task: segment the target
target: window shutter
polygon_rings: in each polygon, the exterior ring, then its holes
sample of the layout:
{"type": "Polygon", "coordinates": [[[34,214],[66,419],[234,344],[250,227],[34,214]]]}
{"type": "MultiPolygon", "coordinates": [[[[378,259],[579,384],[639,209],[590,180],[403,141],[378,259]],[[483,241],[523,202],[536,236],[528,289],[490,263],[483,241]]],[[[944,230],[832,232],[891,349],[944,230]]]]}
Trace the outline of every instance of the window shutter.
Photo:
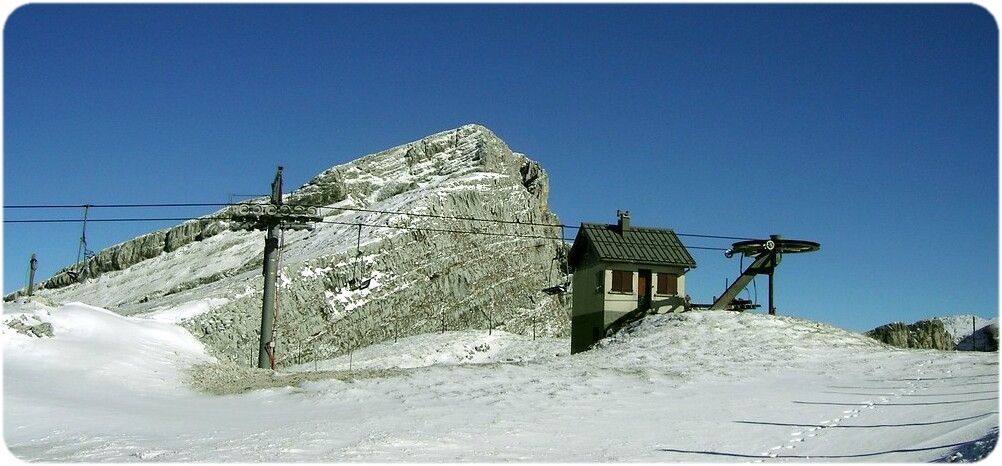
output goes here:
{"type": "Polygon", "coordinates": [[[658,278],[657,293],[665,295],[678,295],[678,275],[670,273],[658,273],[658,278]]]}
{"type": "Polygon", "coordinates": [[[612,273],[612,291],[623,292],[632,292],[633,272],[629,271],[613,270],[612,273]]]}

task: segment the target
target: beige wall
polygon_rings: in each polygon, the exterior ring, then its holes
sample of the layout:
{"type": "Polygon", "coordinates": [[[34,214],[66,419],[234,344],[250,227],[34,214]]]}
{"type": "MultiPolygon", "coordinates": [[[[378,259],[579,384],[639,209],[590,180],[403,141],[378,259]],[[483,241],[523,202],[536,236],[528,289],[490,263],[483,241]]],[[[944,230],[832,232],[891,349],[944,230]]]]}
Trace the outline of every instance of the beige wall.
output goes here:
{"type": "Polygon", "coordinates": [[[682,312],[685,293],[685,269],[679,267],[657,266],[645,266],[641,267],[635,264],[605,264],[603,289],[604,293],[604,309],[607,314],[606,323],[613,321],[624,313],[637,309],[637,302],[639,295],[638,284],[639,276],[638,272],[640,268],[651,270],[652,276],[649,285],[648,295],[652,297],[652,307],[660,307],[659,312],[682,312]],[[610,291],[612,286],[612,270],[625,270],[633,272],[633,293],[616,292],[610,291]],[[655,293],[657,289],[657,273],[673,273],[678,275],[678,294],[674,296],[670,295],[659,295],[655,293]],[[610,313],[617,313],[617,315],[609,316],[610,313]]]}
{"type": "MultiPolygon", "coordinates": [[[[635,266],[620,265],[614,265],[604,270],[604,293],[605,311],[608,313],[612,312],[625,313],[633,310],[637,308],[638,293],[638,276],[635,266]],[[612,287],[612,270],[629,270],[633,271],[632,285],[631,287],[633,291],[629,293],[617,292],[611,291],[612,287]]],[[[610,323],[616,319],[610,320],[607,317],[606,322],[610,323]]]]}
{"type": "Polygon", "coordinates": [[[680,267],[652,266],[639,266],[635,264],[600,262],[589,256],[573,273],[573,299],[571,353],[575,353],[586,349],[597,340],[594,335],[598,332],[604,337],[605,328],[627,313],[636,309],[638,304],[638,272],[640,268],[651,270],[652,278],[648,294],[652,300],[652,306],[659,312],[680,312],[684,309],[685,283],[684,269],[680,267]],[[656,295],[657,273],[674,273],[678,275],[678,296],[656,295]],[[628,293],[612,292],[612,270],[624,270],[633,272],[633,291],[628,293]]]}
{"type": "Polygon", "coordinates": [[[652,307],[656,308],[659,312],[682,312],[684,309],[684,298],[686,294],[684,269],[676,267],[665,267],[653,272],[652,280],[653,284],[652,292],[657,291],[657,273],[673,273],[678,275],[677,288],[678,291],[676,295],[667,295],[653,294],[652,307]]]}

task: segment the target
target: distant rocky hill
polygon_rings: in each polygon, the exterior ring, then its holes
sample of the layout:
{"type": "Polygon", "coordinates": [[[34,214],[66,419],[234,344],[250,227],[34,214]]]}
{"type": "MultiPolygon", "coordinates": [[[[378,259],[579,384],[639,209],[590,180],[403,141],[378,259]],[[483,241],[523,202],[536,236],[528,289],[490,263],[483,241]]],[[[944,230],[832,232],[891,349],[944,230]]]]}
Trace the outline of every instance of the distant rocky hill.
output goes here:
{"type": "MultiPolygon", "coordinates": [[[[323,206],[324,221],[313,231],[286,231],[280,265],[277,337],[280,365],[329,357],[356,347],[403,336],[436,331],[494,327],[516,333],[561,336],[569,332],[568,305],[561,296],[541,292],[557,280],[562,266],[555,259],[562,248],[558,228],[517,223],[560,223],[547,206],[548,178],[540,164],[514,151],[484,126],[466,125],[330,168],[284,198],[286,203],[323,206]],[[435,215],[498,220],[506,223],[440,218],[435,215]],[[373,225],[361,228],[359,249],[359,223],[373,225]],[[374,212],[403,212],[411,215],[374,212]]],[[[201,218],[130,240],[99,252],[85,264],[87,280],[78,284],[67,268],[41,284],[37,294],[57,302],[79,301],[127,314],[180,322],[219,356],[248,362],[256,358],[262,290],[263,232],[229,231],[229,221],[201,218]]],[[[226,216],[228,208],[205,217],[226,216]]]]}
{"type": "Polygon", "coordinates": [[[943,322],[944,326],[951,334],[958,350],[979,350],[996,351],[998,347],[998,319],[988,319],[978,316],[967,314],[934,318],[943,322]]]}
{"type": "Polygon", "coordinates": [[[987,319],[970,315],[956,315],[952,316],[938,317],[909,324],[899,322],[883,325],[867,332],[866,335],[891,345],[906,348],[920,348],[924,349],[998,351],[998,326],[997,319],[987,319]]]}
{"type": "Polygon", "coordinates": [[[899,322],[883,325],[865,333],[866,335],[890,345],[905,348],[949,350],[956,349],[952,337],[939,320],[923,320],[910,325],[899,322]]]}

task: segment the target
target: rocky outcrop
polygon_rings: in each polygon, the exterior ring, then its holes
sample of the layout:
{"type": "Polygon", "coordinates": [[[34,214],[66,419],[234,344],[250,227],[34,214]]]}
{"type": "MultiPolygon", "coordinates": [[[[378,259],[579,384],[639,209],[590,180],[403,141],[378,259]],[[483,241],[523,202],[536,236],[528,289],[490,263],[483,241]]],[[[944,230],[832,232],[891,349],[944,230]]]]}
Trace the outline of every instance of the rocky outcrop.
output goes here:
{"type": "Polygon", "coordinates": [[[947,330],[953,337],[958,351],[996,351],[998,347],[997,336],[998,318],[987,318],[972,314],[956,314],[953,315],[934,317],[943,323],[947,330]]]}
{"type": "Polygon", "coordinates": [[[933,319],[920,321],[910,325],[898,322],[885,325],[866,332],[866,335],[890,345],[903,348],[950,350],[955,349],[953,339],[941,321],[933,319]]]}
{"type": "MultiPolygon", "coordinates": [[[[195,219],[172,228],[147,234],[102,250],[82,264],[74,264],[59,271],[51,278],[39,284],[38,288],[56,289],[76,284],[82,280],[95,278],[107,272],[123,270],[138,263],[175,250],[194,241],[200,241],[215,235],[227,229],[227,222],[208,219],[195,219]]],[[[21,290],[4,297],[5,301],[24,296],[25,290],[21,290]]],[[[225,210],[213,215],[225,215],[225,210]]]]}
{"type": "Polygon", "coordinates": [[[19,319],[12,319],[6,322],[7,326],[17,332],[32,337],[40,338],[43,337],[53,337],[53,326],[49,322],[37,323],[32,323],[27,321],[23,318],[19,319]]]}
{"type": "Polygon", "coordinates": [[[998,351],[999,340],[998,322],[983,326],[972,333],[965,336],[957,344],[957,350],[974,351],[998,351]]]}
{"type": "MultiPolygon", "coordinates": [[[[569,329],[567,301],[541,291],[558,279],[559,228],[533,224],[559,224],[557,217],[547,208],[548,178],[541,166],[524,155],[512,152],[502,140],[482,126],[467,125],[330,168],[284,198],[286,203],[320,206],[324,220],[312,231],[286,231],[281,254],[277,325],[278,352],[282,365],[324,358],[378,341],[433,331],[490,327],[523,334],[564,335],[569,329]]],[[[171,309],[189,309],[176,318],[219,356],[239,361],[256,360],[262,288],[261,270],[264,236],[262,232],[230,231],[225,209],[202,218],[142,236],[99,252],[86,263],[86,280],[78,283],[63,270],[35,292],[57,301],[82,301],[128,315],[145,315],[171,309]]]]}

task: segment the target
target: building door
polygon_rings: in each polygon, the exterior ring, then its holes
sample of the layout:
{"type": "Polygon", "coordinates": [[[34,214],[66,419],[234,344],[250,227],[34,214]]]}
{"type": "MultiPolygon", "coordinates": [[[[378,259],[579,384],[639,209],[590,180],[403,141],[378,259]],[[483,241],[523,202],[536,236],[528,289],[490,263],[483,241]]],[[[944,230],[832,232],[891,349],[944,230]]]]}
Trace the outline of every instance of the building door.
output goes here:
{"type": "Polygon", "coordinates": [[[651,302],[650,288],[652,272],[649,270],[640,269],[638,275],[638,309],[649,309],[651,302]]]}

